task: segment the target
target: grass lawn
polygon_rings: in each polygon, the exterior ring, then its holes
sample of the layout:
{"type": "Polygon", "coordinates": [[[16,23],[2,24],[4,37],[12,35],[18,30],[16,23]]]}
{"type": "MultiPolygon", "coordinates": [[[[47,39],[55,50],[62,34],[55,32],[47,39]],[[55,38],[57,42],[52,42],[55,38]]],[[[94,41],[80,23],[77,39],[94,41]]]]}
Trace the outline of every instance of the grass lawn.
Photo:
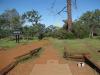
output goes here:
{"type": "MultiPolygon", "coordinates": [[[[12,48],[18,45],[21,44],[27,44],[32,42],[33,40],[20,40],[20,43],[18,44],[18,42],[17,44],[15,40],[3,39],[1,39],[0,42],[0,48],[4,48],[4,49],[8,48],[12,48]]],[[[34,41],[35,41],[36,40],[34,40],[34,41]]]]}
{"type": "Polygon", "coordinates": [[[59,51],[61,55],[63,55],[64,49],[65,46],[67,50],[67,51],[73,53],[84,53],[89,52],[91,54],[92,58],[92,59],[96,60],[100,60],[100,53],[96,52],[99,50],[100,50],[100,40],[96,39],[90,39],[86,38],[88,39],[81,39],[67,40],[69,39],[65,40],[51,39],[50,39],[52,42],[55,48],[56,47],[59,51]]]}

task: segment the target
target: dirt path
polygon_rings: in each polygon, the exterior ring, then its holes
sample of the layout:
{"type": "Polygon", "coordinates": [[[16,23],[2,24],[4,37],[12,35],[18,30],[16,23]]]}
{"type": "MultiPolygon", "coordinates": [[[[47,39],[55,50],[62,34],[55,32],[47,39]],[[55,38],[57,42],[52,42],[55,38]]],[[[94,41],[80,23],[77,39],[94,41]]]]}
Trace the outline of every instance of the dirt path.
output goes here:
{"type": "Polygon", "coordinates": [[[52,46],[49,44],[49,46],[44,47],[44,51],[40,58],[36,60],[36,62],[34,63],[39,64],[47,64],[45,63],[49,60],[59,60],[59,56],[52,46]]]}
{"type": "Polygon", "coordinates": [[[18,47],[5,51],[0,51],[0,69],[1,69],[7,65],[11,62],[14,61],[14,57],[16,57],[25,53],[29,52],[31,50],[35,49],[35,48],[44,46],[48,44],[48,41],[44,40],[40,41],[37,41],[27,45],[16,46],[18,47]]]}
{"type": "MultiPolygon", "coordinates": [[[[59,65],[60,64],[64,63],[62,62],[62,58],[59,55],[57,51],[55,48],[53,48],[52,44],[50,43],[50,41],[48,41],[48,44],[46,44],[45,46],[43,46],[44,51],[43,52],[40,57],[34,60],[29,61],[22,64],[20,64],[14,68],[11,72],[10,71],[8,75],[29,75],[29,74],[31,75],[30,73],[33,71],[33,69],[36,64],[41,64],[42,66],[47,64],[47,62],[54,62],[54,61],[57,61],[57,63],[60,63],[56,66],[56,69],[58,65],[60,66],[63,66],[62,68],[64,69],[65,68],[66,68],[64,64],[63,65],[59,65]],[[53,61],[50,61],[53,60],[53,61]],[[64,68],[63,68],[64,67],[64,68]],[[24,72],[23,72],[24,71],[24,72]]],[[[65,71],[65,70],[62,70],[62,71],[65,71]]],[[[69,68],[69,67],[66,67],[69,68]]],[[[51,65],[51,66],[53,66],[51,65]]],[[[50,65],[50,64],[49,64],[50,65]]],[[[49,69],[49,68],[48,68],[49,69]]],[[[52,71],[52,70],[51,70],[52,71]]],[[[59,70],[58,70],[59,71],[59,70]]],[[[68,70],[69,71],[69,70],[68,70]]],[[[65,73],[66,73],[66,72],[65,73]]]]}
{"type": "Polygon", "coordinates": [[[35,64],[35,65],[29,75],[72,75],[72,73],[71,72],[68,64],[59,64],[57,60],[48,60],[46,64],[35,64]]]}
{"type": "Polygon", "coordinates": [[[43,47],[43,51],[41,55],[39,55],[41,56],[35,59],[32,59],[24,63],[20,63],[11,71],[6,75],[34,75],[35,72],[35,75],[50,75],[48,74],[52,75],[56,75],[56,73],[58,73],[57,75],[94,75],[94,71],[87,65],[86,64],[84,68],[81,68],[77,67],[77,62],[68,60],[65,61],[61,56],[60,57],[58,51],[53,47],[51,42],[47,40],[41,40],[43,41],[33,43],[28,45],[26,45],[12,49],[11,51],[8,51],[8,53],[4,52],[4,53],[2,52],[0,56],[2,56],[5,57],[6,60],[3,60],[2,57],[0,57],[1,60],[2,58],[3,62],[2,61],[2,65],[0,65],[1,67],[3,64],[4,67],[3,61],[6,64],[7,64],[7,61],[11,62],[9,61],[13,60],[13,58],[26,52],[33,49],[41,46],[43,47]],[[51,64],[51,63],[55,63],[53,64],[51,64]],[[48,63],[49,63],[50,63],[49,65],[48,63]],[[10,57],[7,57],[8,56],[10,57]]]}

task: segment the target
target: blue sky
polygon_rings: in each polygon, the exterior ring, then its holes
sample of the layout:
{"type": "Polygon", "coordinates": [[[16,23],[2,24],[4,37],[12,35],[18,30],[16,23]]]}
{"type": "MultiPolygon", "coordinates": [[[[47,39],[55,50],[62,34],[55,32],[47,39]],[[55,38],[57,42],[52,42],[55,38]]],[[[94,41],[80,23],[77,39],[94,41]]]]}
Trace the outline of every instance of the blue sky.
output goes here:
{"type": "MultiPolygon", "coordinates": [[[[1,13],[5,11],[3,10],[10,9],[14,8],[18,10],[17,11],[21,14],[22,14],[27,11],[30,10],[34,9],[38,11],[40,15],[41,14],[42,15],[41,22],[42,23],[48,25],[46,26],[51,25],[62,26],[63,24],[62,20],[66,19],[67,17],[66,12],[64,12],[59,15],[57,15],[57,12],[61,10],[65,5],[66,7],[66,0],[0,0],[0,13],[1,13]],[[51,9],[53,2],[55,2],[53,9],[52,7],[51,9]]],[[[73,12],[72,14],[73,20],[77,19],[84,13],[89,10],[91,11],[96,9],[100,9],[100,0],[77,0],[77,7],[79,8],[75,9],[74,2],[76,0],[72,0],[72,12],[73,12]]]]}

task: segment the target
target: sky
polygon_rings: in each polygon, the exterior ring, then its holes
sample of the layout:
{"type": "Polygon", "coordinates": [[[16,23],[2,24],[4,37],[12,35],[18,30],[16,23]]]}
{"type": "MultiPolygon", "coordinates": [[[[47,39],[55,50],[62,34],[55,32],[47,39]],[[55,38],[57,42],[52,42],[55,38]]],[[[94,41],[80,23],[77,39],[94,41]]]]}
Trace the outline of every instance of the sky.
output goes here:
{"type": "MultiPolygon", "coordinates": [[[[64,20],[68,17],[67,16],[66,12],[62,12],[59,16],[57,13],[65,6],[66,6],[66,0],[0,0],[0,14],[4,12],[6,9],[10,9],[14,8],[21,14],[25,13],[23,12],[29,11],[33,9],[39,12],[40,15],[42,15],[41,22],[42,23],[46,25],[46,26],[53,25],[58,26],[62,26],[63,24],[62,20],[64,20]]],[[[87,11],[92,11],[96,9],[100,9],[100,0],[77,0],[77,10],[75,7],[75,0],[72,0],[72,16],[73,20],[78,19],[81,15],[87,11]]]]}

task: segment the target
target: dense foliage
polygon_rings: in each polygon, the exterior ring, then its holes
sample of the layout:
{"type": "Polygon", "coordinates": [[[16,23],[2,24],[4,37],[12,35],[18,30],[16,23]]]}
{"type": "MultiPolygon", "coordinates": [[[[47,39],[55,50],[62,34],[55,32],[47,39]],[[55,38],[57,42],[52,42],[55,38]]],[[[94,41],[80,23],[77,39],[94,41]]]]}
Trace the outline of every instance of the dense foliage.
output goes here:
{"type": "MultiPolygon", "coordinates": [[[[96,11],[88,11],[82,15],[79,19],[75,20],[73,23],[72,34],[73,32],[74,37],[78,38],[82,38],[89,37],[93,38],[93,36],[100,36],[100,10],[98,9],[94,10],[96,11]]],[[[63,27],[66,27],[65,25],[67,25],[66,22],[63,27]]],[[[64,29],[65,29],[66,28],[64,28],[64,29]]]]}
{"type": "Polygon", "coordinates": [[[88,11],[85,13],[78,19],[73,22],[72,32],[70,32],[66,31],[65,25],[67,25],[65,20],[64,22],[64,26],[62,27],[58,27],[51,25],[47,27],[46,28],[45,24],[42,24],[40,23],[41,19],[41,15],[37,12],[39,11],[31,10],[33,11],[28,11],[21,15],[18,13],[16,9],[12,9],[10,10],[6,10],[1,14],[0,15],[0,38],[6,38],[4,37],[14,36],[12,35],[14,30],[19,29],[22,33],[21,32],[21,37],[25,39],[30,39],[37,38],[42,39],[44,37],[51,37],[61,39],[68,39],[83,38],[96,36],[100,36],[100,10],[98,9],[97,9],[94,11],[88,11]],[[32,25],[27,25],[30,24],[32,25]]]}

